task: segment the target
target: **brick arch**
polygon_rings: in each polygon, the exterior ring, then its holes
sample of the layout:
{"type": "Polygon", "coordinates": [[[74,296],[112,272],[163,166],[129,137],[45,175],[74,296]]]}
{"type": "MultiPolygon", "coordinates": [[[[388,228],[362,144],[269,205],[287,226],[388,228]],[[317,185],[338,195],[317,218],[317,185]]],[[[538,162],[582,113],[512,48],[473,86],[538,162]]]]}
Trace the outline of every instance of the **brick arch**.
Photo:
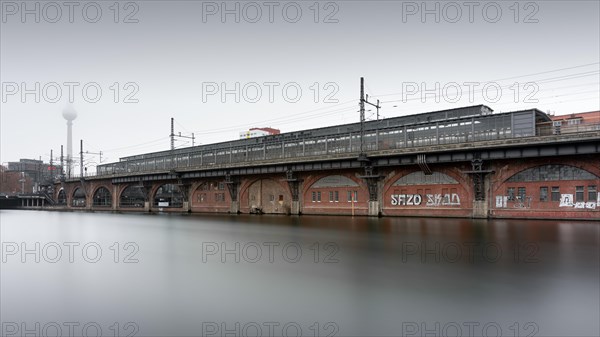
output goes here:
{"type": "MultiPolygon", "coordinates": [[[[134,183],[130,183],[118,184],[116,190],[116,194],[117,195],[113,196],[113,200],[116,202],[117,208],[128,208],[131,206],[122,206],[121,203],[121,199],[123,195],[123,194],[127,188],[140,185],[138,181],[134,183]]],[[[144,195],[144,202],[150,201],[146,198],[150,198],[149,197],[146,192],[144,195]]],[[[138,208],[142,207],[142,209],[144,205],[142,203],[142,205],[138,207],[134,207],[134,208],[138,208]]]]}
{"type": "MultiPolygon", "coordinates": [[[[283,193],[283,200],[280,204],[278,197],[273,201],[260,199],[260,205],[265,213],[289,213],[291,209],[291,192],[287,183],[283,180],[283,175],[281,179],[273,178],[274,177],[268,178],[260,177],[244,180],[240,187],[239,198],[238,198],[241,212],[250,212],[252,207],[250,197],[250,190],[254,184],[260,181],[265,181],[274,183],[277,188],[277,191],[283,193]]],[[[261,196],[262,198],[262,191],[261,196]]]]}
{"type": "Polygon", "coordinates": [[[367,215],[369,194],[366,182],[362,179],[358,177],[359,173],[355,171],[332,171],[328,172],[314,172],[314,174],[305,176],[301,192],[302,208],[302,214],[326,214],[349,215],[367,215]],[[331,176],[341,176],[349,179],[358,185],[351,187],[341,186],[330,186],[314,187],[315,183],[322,179],[331,176]],[[313,192],[315,192],[316,200],[313,200],[313,192]],[[334,200],[330,199],[332,194],[334,200]],[[320,201],[318,196],[320,194],[320,201]]]}
{"type": "MultiPolygon", "coordinates": [[[[273,180],[277,182],[277,180],[272,178],[253,178],[249,179],[245,179],[241,182],[240,187],[238,199],[241,201],[244,196],[248,197],[247,196],[249,187],[253,185],[256,182],[260,180],[268,179],[273,180]]],[[[289,192],[291,196],[291,193],[288,186],[288,192],[289,192]]]]}
{"type": "Polygon", "coordinates": [[[348,178],[352,180],[358,184],[358,185],[362,185],[364,184],[363,180],[357,177],[355,173],[319,173],[321,174],[311,175],[305,179],[304,180],[304,189],[308,189],[318,181],[326,177],[331,176],[343,176],[348,178]]]}
{"type": "Polygon", "coordinates": [[[74,185],[69,192],[70,197],[73,198],[77,190],[81,189],[83,191],[86,198],[87,200],[88,196],[88,193],[87,193],[82,185],[74,185]]]}
{"type": "Polygon", "coordinates": [[[402,168],[396,172],[392,171],[384,180],[382,207],[382,213],[386,215],[405,216],[430,216],[453,217],[467,217],[472,215],[473,192],[471,186],[471,182],[468,177],[461,173],[461,167],[453,167],[443,166],[431,168],[433,171],[444,174],[455,180],[458,184],[436,184],[416,185],[394,186],[395,182],[403,177],[415,172],[419,172],[419,170],[413,167],[402,168]],[[394,192],[397,188],[400,193],[394,192]],[[406,193],[401,192],[406,189],[406,193]],[[456,189],[455,193],[452,189],[456,189]]]}
{"type": "Polygon", "coordinates": [[[114,198],[113,192],[112,192],[110,187],[102,183],[100,183],[92,187],[90,195],[88,196],[90,205],[92,207],[111,207],[113,206],[114,198]],[[110,197],[110,204],[111,205],[103,206],[94,205],[94,198],[96,194],[101,188],[105,188],[109,193],[110,197]]]}
{"type": "Polygon", "coordinates": [[[504,187],[507,180],[519,172],[536,167],[547,165],[564,165],[579,168],[587,171],[600,177],[600,164],[594,165],[593,160],[587,161],[583,159],[579,160],[567,159],[560,158],[558,159],[554,159],[550,161],[537,161],[532,163],[528,161],[521,161],[517,163],[508,163],[500,168],[498,174],[495,175],[493,183],[494,188],[491,193],[495,194],[504,187]]]}
{"type": "Polygon", "coordinates": [[[107,186],[103,184],[99,184],[95,186],[94,186],[92,190],[91,197],[93,198],[96,193],[99,189],[103,187],[107,189],[111,195],[112,198],[112,193],[110,188],[107,186]]]}
{"type": "Polygon", "coordinates": [[[62,191],[63,191],[65,195],[65,205],[69,205],[69,201],[70,191],[69,192],[67,187],[66,189],[64,186],[62,186],[57,190],[56,194],[55,199],[58,202],[61,190],[62,191]]]}
{"type": "Polygon", "coordinates": [[[215,178],[208,178],[192,183],[189,190],[189,200],[192,210],[203,212],[229,212],[231,207],[231,196],[229,192],[229,189],[225,183],[225,178],[213,177],[215,178]],[[205,184],[212,184],[210,183],[217,184],[211,189],[205,190],[201,190],[200,187],[205,184]],[[222,190],[218,188],[218,183],[223,183],[224,187],[222,190]],[[219,200],[216,194],[220,194],[223,193],[223,199],[219,200]],[[201,201],[199,197],[203,192],[205,196],[201,201]],[[217,187],[217,189],[213,188],[217,187]]]}
{"type": "Polygon", "coordinates": [[[126,183],[124,184],[118,184],[117,187],[117,202],[119,202],[121,197],[123,193],[128,187],[133,186],[139,186],[139,183],[126,183]]]}
{"type": "Polygon", "coordinates": [[[69,202],[69,207],[73,206],[74,197],[75,193],[79,190],[82,190],[84,194],[85,205],[83,205],[83,207],[87,207],[91,206],[89,193],[86,193],[86,191],[84,187],[80,184],[73,186],[70,192],[69,197],[67,201],[69,202]]]}
{"type": "Polygon", "coordinates": [[[348,178],[358,184],[356,188],[366,192],[367,188],[365,183],[362,179],[358,178],[356,173],[338,173],[324,172],[326,173],[321,173],[313,175],[308,176],[304,181],[302,185],[302,189],[301,193],[306,203],[308,195],[307,195],[314,184],[318,181],[329,176],[338,176],[336,175],[342,176],[348,178]]]}
{"type": "MultiPolygon", "coordinates": [[[[160,181],[153,184],[149,194],[148,197],[148,201],[150,205],[151,208],[154,207],[154,201],[159,188],[165,185],[171,184],[172,185],[176,185],[177,187],[177,181],[175,180],[163,180],[165,181],[160,181]]],[[[185,195],[185,191],[181,191],[181,187],[178,186],[178,188],[182,193],[183,197],[183,201],[184,201],[189,197],[185,195]]],[[[182,207],[180,207],[173,207],[171,208],[178,209],[182,207]]]]}

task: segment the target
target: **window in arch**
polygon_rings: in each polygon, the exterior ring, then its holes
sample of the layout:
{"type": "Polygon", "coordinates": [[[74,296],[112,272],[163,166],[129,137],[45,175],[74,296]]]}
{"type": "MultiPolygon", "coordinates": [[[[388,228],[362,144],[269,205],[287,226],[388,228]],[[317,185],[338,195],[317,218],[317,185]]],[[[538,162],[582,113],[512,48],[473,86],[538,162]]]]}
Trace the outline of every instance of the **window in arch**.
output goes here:
{"type": "Polygon", "coordinates": [[[144,207],[145,203],[145,194],[141,186],[137,186],[131,185],[126,188],[121,194],[119,201],[120,207],[132,207],[137,208],[144,207]]]}
{"type": "Polygon", "coordinates": [[[58,205],[66,205],[67,203],[67,196],[64,190],[65,189],[61,189],[58,194],[57,201],[58,205]]]}
{"type": "Polygon", "coordinates": [[[110,192],[107,188],[103,187],[99,187],[94,194],[93,199],[93,206],[101,206],[108,207],[112,205],[112,196],[110,192]]]}
{"type": "Polygon", "coordinates": [[[75,192],[73,193],[72,206],[75,207],[85,207],[86,205],[86,196],[82,188],[76,188],[75,192]]]}
{"type": "Polygon", "coordinates": [[[439,172],[434,172],[429,175],[427,175],[421,171],[417,171],[406,175],[397,180],[394,184],[394,186],[403,185],[420,185],[443,184],[458,184],[458,182],[453,178],[443,173],[439,172]]]}
{"type": "Polygon", "coordinates": [[[544,165],[524,170],[515,174],[506,181],[511,182],[527,182],[550,181],[579,180],[594,180],[599,178],[597,176],[587,171],[577,167],[566,165],[544,165]]]}
{"type": "Polygon", "coordinates": [[[359,187],[358,183],[347,177],[339,175],[333,175],[324,177],[315,182],[310,188],[321,188],[342,187],[359,187]]]}
{"type": "Polygon", "coordinates": [[[154,206],[161,207],[183,207],[183,194],[178,185],[172,184],[165,184],[160,186],[156,192],[154,199],[154,206]]]}

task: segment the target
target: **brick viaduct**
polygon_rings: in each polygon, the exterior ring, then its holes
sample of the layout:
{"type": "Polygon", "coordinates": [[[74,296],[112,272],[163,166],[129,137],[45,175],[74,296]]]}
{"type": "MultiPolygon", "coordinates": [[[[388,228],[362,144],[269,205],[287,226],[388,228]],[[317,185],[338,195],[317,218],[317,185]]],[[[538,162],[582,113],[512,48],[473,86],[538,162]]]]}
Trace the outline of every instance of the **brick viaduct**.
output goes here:
{"type": "Polygon", "coordinates": [[[600,220],[600,133],[583,137],[536,138],[530,141],[500,142],[473,145],[461,144],[452,147],[370,153],[367,158],[332,155],[326,158],[305,158],[302,162],[286,161],[258,163],[253,166],[229,166],[112,176],[100,176],[66,180],[55,185],[54,197],[59,203],[49,207],[68,210],[135,212],[225,213],[308,214],[390,216],[426,216],[441,217],[584,219],[600,220]],[[125,192],[128,188],[136,193],[126,196],[125,192]]]}

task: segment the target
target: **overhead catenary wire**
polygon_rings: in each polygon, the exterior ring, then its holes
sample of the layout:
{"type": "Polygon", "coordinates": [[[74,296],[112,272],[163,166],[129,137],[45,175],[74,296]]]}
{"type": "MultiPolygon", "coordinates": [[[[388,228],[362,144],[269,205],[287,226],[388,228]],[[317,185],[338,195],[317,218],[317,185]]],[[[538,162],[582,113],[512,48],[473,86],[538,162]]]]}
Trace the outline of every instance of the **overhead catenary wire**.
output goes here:
{"type": "MultiPolygon", "coordinates": [[[[335,115],[339,113],[344,114],[355,111],[354,107],[335,109],[333,108],[342,107],[350,104],[355,105],[357,101],[353,99],[329,106],[300,112],[286,116],[267,119],[255,122],[214,129],[195,131],[196,134],[203,135],[214,134],[237,130],[241,128],[256,126],[258,124],[263,124],[276,123],[279,125],[285,125],[302,121],[312,121],[335,115]],[[319,111],[324,111],[321,113],[314,113],[319,111]]],[[[487,82],[500,81],[528,77],[557,72],[587,67],[600,64],[600,62],[590,63],[539,72],[502,78],[489,81],[487,82]]],[[[170,137],[163,137],[146,142],[115,148],[104,150],[105,153],[112,152],[121,152],[125,150],[146,148],[162,146],[162,143],[170,137]]],[[[569,74],[537,80],[533,81],[537,83],[549,83],[569,80],[591,76],[599,74],[597,70],[593,71],[583,72],[573,74],[569,74]]],[[[544,91],[564,89],[584,86],[587,84],[577,84],[577,85],[558,87],[560,88],[543,88],[538,91],[544,91]]],[[[377,95],[368,87],[370,97],[382,97],[403,94],[401,93],[396,93],[381,95],[377,95]]],[[[404,100],[389,100],[380,103],[400,102],[404,100]]],[[[502,86],[500,88],[508,88],[514,85],[513,83],[502,86]]],[[[407,99],[407,101],[418,101],[420,97],[407,99]]],[[[182,129],[189,132],[184,126],[177,122],[182,129]]],[[[549,98],[565,96],[569,94],[557,95],[549,98]]],[[[587,99],[569,100],[570,101],[575,101],[592,99],[592,97],[587,99]]],[[[496,104],[509,104],[504,102],[496,104]]],[[[596,82],[587,85],[598,84],[596,82]]],[[[446,97],[442,95],[440,98],[446,97]]],[[[545,97],[539,99],[547,99],[545,97]]]]}

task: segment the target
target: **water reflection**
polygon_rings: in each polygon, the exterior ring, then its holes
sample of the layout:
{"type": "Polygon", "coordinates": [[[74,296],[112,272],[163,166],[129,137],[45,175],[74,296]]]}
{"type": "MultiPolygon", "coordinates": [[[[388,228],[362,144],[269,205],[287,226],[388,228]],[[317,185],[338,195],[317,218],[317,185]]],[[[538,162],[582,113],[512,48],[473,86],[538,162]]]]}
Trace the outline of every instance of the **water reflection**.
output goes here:
{"type": "Polygon", "coordinates": [[[485,334],[556,336],[570,335],[595,336],[599,334],[599,225],[591,222],[553,221],[386,218],[299,216],[132,215],[122,214],[1,211],[0,218],[3,256],[1,284],[3,335],[39,326],[40,333],[58,323],[66,337],[68,327],[80,332],[87,326],[90,335],[99,328],[106,335],[134,333],[138,336],[191,335],[293,335],[301,331],[303,335],[371,336],[485,334]],[[55,262],[54,243],[62,247],[62,257],[55,262]],[[72,263],[67,256],[69,247],[73,247],[72,263]],[[93,262],[98,246],[102,254],[93,262]]]}

